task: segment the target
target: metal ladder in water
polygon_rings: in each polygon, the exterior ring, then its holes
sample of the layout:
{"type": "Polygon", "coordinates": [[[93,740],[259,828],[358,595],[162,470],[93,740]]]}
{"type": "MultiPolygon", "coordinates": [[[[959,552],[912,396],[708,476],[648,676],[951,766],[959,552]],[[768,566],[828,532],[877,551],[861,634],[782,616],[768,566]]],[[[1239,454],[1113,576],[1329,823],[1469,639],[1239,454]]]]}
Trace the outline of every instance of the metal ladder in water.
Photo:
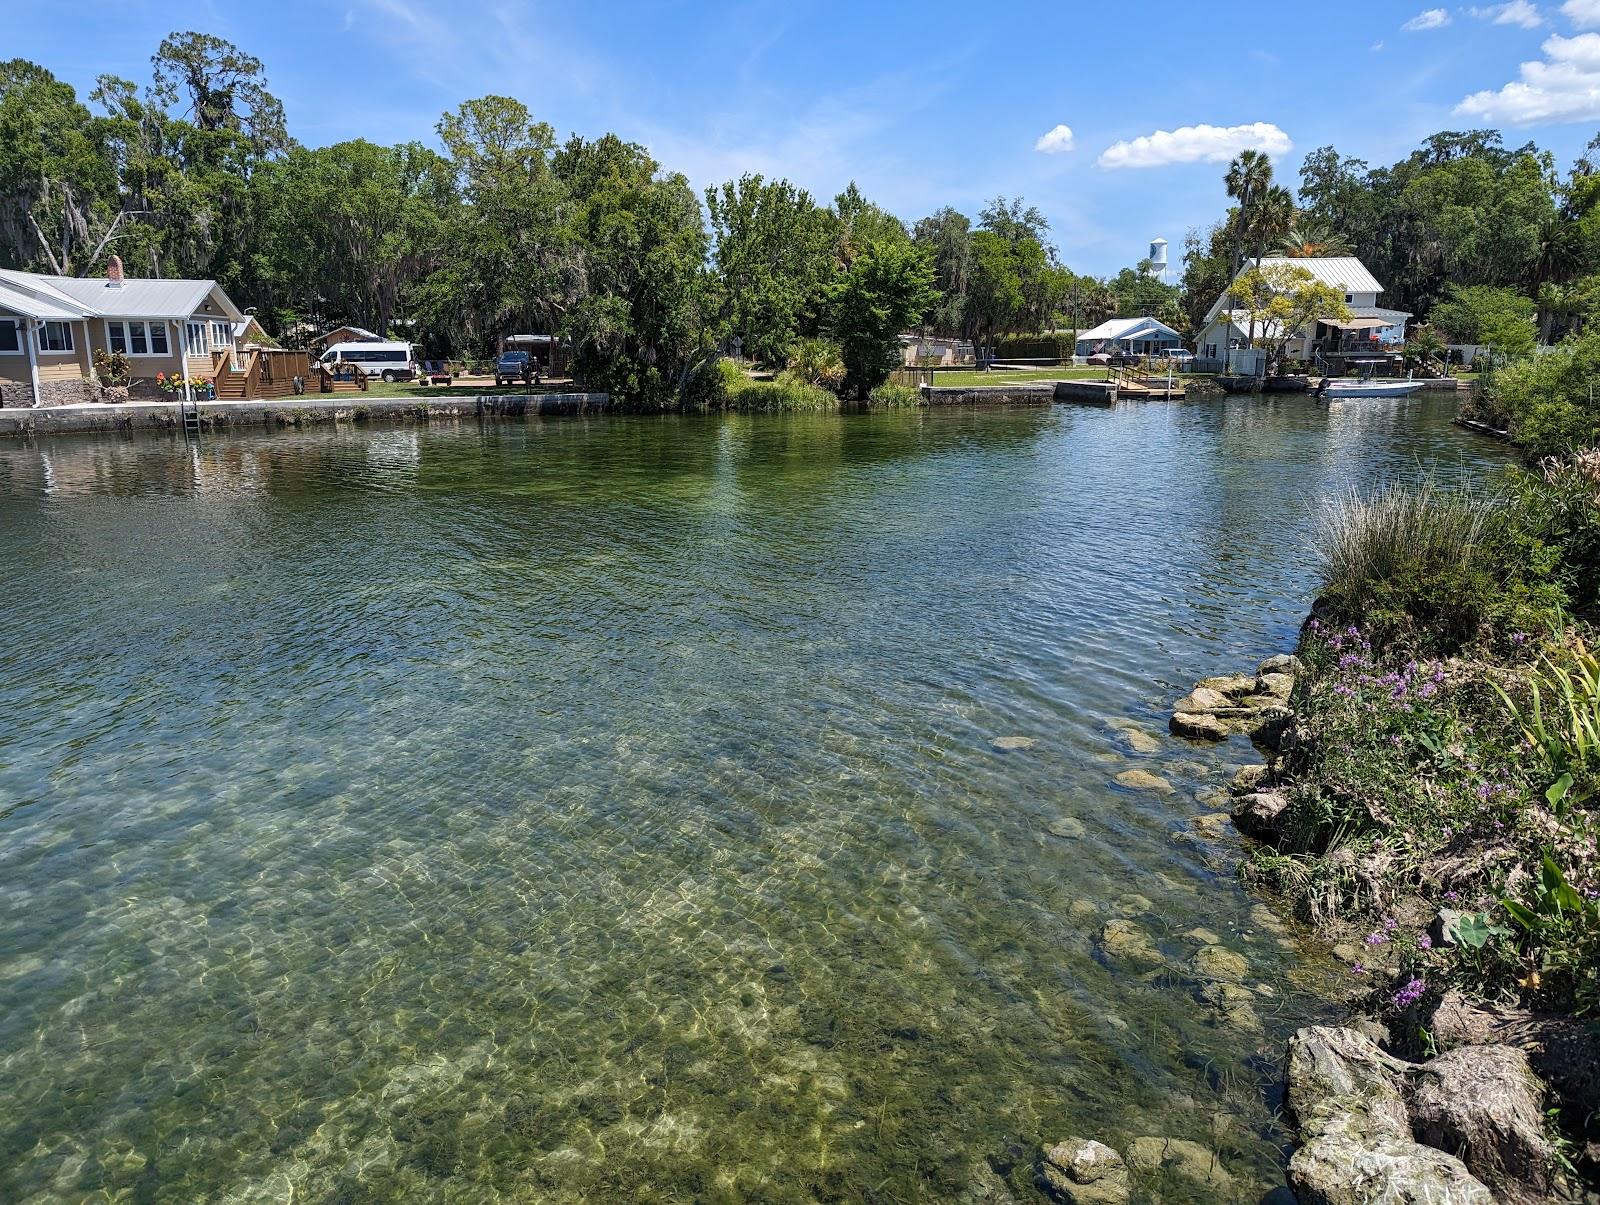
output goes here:
{"type": "Polygon", "coordinates": [[[184,433],[187,439],[198,439],[201,432],[200,412],[197,400],[183,398],[180,402],[180,411],[184,433]]]}

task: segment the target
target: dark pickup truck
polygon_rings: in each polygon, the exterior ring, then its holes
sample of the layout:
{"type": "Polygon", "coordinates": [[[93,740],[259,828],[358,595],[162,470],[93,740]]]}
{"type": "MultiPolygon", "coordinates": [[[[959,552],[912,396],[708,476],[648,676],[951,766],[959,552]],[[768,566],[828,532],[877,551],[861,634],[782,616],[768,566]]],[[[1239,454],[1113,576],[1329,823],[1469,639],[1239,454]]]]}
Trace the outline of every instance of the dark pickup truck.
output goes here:
{"type": "Polygon", "coordinates": [[[530,353],[523,351],[503,352],[498,358],[495,365],[495,385],[500,385],[537,383],[539,378],[538,367],[530,363],[530,353]]]}

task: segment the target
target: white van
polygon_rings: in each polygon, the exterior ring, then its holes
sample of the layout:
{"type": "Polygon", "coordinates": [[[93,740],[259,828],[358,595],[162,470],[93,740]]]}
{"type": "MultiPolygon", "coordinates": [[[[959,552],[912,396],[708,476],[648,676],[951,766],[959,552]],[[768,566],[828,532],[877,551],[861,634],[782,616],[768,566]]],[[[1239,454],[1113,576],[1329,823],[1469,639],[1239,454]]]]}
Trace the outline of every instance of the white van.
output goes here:
{"type": "Polygon", "coordinates": [[[361,368],[369,376],[380,376],[384,382],[415,379],[417,372],[413,346],[407,343],[370,341],[366,342],[341,342],[329,346],[319,359],[319,365],[330,368],[337,363],[351,364],[361,368]]]}

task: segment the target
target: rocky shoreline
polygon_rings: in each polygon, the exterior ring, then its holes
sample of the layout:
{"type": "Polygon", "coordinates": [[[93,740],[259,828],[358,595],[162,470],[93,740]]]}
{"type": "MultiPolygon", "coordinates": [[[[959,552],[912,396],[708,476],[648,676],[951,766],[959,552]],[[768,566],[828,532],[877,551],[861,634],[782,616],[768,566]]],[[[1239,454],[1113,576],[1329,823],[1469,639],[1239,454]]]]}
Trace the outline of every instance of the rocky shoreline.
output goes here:
{"type": "MultiPolygon", "coordinates": [[[[1550,1101],[1591,1111],[1600,1106],[1600,1040],[1578,1021],[1477,1008],[1452,991],[1435,1005],[1427,1022],[1432,1049],[1407,1051],[1378,1020],[1355,1014],[1345,1026],[1309,1026],[1292,1035],[1284,1058],[1285,1112],[1298,1142],[1287,1168],[1288,1187],[1269,1196],[1321,1205],[1418,1202],[1464,1205],[1501,1201],[1521,1205],[1554,1199],[1559,1146],[1546,1120],[1550,1101]]],[[[1244,734],[1267,759],[1238,769],[1230,782],[1228,819],[1243,837],[1270,845],[1280,836],[1289,800],[1288,762],[1299,738],[1292,700],[1303,666],[1294,656],[1269,657],[1255,672],[1202,679],[1174,708],[1169,729],[1187,740],[1219,742],[1244,734]]],[[[1093,1139],[1073,1136],[1046,1149],[1039,1164],[1039,1181],[1056,1199],[1081,1205],[1124,1205],[1142,1174],[1164,1168],[1218,1200],[1232,1199],[1225,1172],[1203,1146],[1175,1139],[1139,1138],[1121,1152],[1093,1139]]],[[[1193,973],[1208,985],[1220,1009],[1238,1009],[1237,1023],[1250,1026],[1250,995],[1225,966],[1211,966],[1204,946],[1195,955],[1193,973]],[[1230,983],[1244,999],[1231,999],[1230,983]]],[[[1147,955],[1138,927],[1112,920],[1101,929],[1100,946],[1110,958],[1136,963],[1147,955]]],[[[1451,942],[1450,917],[1434,917],[1435,941],[1451,942]]],[[[1362,956],[1359,948],[1340,951],[1348,963],[1362,956]]]]}

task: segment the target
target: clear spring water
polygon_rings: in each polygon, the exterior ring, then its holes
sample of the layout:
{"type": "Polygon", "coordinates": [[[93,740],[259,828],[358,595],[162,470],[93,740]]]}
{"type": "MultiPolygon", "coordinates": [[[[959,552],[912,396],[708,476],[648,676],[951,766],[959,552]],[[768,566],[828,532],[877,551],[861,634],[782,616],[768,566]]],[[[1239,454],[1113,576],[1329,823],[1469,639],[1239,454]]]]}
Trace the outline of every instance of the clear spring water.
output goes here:
{"type": "MultiPolygon", "coordinates": [[[[1081,1132],[1117,1144],[1148,1134],[1196,1139],[1218,1153],[1242,1201],[1280,1181],[1270,1066],[1287,1030],[1317,1009],[1293,984],[1294,947],[1233,883],[1226,847],[1177,839],[1248,747],[1201,750],[1165,737],[1165,709],[1192,681],[1288,648],[1310,593],[1310,502],[1352,482],[1478,471],[1505,453],[1447,424],[1453,401],[1317,404],[1291,400],[837,416],[532,421],[179,440],[70,438],[0,445],[0,1200],[1030,1201],[1037,1144],[1081,1132]],[[1250,1007],[1224,1015],[1185,969],[1202,928],[1249,961],[1250,1007]],[[1160,945],[1166,968],[1121,964],[1095,948],[1102,924],[1131,917],[1160,945]],[[1134,766],[1165,775],[1171,795],[1125,790],[1111,776],[1134,766]],[[1122,725],[1159,735],[1159,751],[1135,755],[1122,725]],[[998,753],[999,736],[1034,737],[1032,750],[998,753]]],[[[1175,1181],[1145,1183],[1161,1200],[1217,1199],[1175,1181]]]]}

